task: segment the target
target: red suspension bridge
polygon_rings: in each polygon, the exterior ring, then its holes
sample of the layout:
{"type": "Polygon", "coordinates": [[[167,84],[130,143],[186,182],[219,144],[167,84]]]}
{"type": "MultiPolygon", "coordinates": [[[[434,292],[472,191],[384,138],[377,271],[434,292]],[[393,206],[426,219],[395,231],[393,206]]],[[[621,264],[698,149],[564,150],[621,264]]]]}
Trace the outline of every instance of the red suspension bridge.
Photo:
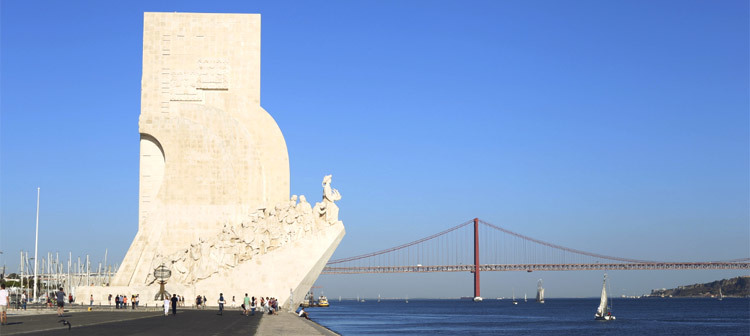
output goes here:
{"type": "Polygon", "coordinates": [[[750,269],[750,258],[745,258],[722,261],[698,262],[672,262],[641,260],[610,256],[578,250],[535,239],[476,218],[433,235],[404,244],[379,251],[346,258],[337,259],[329,261],[324,269],[323,274],[393,273],[416,272],[470,272],[474,274],[474,295],[480,297],[480,272],[485,271],[569,271],[592,270],[671,270],[750,269]]]}

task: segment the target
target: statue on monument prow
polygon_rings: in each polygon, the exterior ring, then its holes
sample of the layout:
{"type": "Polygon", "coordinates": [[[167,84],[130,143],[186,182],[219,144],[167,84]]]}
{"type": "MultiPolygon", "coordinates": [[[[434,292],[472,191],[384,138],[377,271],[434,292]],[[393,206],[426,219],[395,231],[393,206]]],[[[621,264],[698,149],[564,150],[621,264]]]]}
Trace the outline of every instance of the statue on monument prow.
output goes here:
{"type": "Polygon", "coordinates": [[[316,203],[314,213],[318,215],[320,219],[322,219],[330,225],[332,225],[338,222],[338,214],[339,210],[335,202],[341,199],[340,193],[335,189],[330,186],[331,185],[332,175],[326,175],[322,181],[323,193],[322,202],[316,203]]]}

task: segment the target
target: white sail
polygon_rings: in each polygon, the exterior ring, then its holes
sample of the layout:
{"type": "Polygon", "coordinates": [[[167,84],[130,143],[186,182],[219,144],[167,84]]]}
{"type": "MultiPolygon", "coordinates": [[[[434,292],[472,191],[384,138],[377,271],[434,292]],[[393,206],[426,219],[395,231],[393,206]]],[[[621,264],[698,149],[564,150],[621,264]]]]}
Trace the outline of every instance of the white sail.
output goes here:
{"type": "Polygon", "coordinates": [[[722,294],[721,287],[719,287],[718,301],[719,300],[723,300],[723,296],[722,294]]]}
{"type": "Polygon", "coordinates": [[[606,288],[606,275],[605,273],[603,284],[601,295],[600,304],[597,310],[596,316],[598,317],[602,317],[607,315],[607,308],[608,302],[606,288]]]}
{"type": "Polygon", "coordinates": [[[542,279],[539,279],[538,284],[538,288],[537,292],[536,301],[542,303],[544,302],[544,290],[543,286],[542,279]]]}

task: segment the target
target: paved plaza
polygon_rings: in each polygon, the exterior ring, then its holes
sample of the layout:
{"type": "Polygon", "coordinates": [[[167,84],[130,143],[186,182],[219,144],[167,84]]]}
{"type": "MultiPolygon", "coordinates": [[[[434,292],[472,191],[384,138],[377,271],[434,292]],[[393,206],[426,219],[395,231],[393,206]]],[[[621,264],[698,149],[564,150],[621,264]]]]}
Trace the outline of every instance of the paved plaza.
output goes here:
{"type": "Polygon", "coordinates": [[[283,312],[276,315],[262,315],[258,313],[254,316],[244,316],[236,310],[226,311],[220,316],[216,309],[197,310],[191,309],[178,310],[178,315],[163,316],[163,311],[137,311],[124,310],[91,311],[79,310],[67,311],[61,319],[53,311],[17,313],[17,311],[9,311],[9,325],[0,326],[0,335],[168,335],[172,334],[191,335],[337,335],[311,321],[298,317],[294,314],[283,312]],[[70,322],[72,326],[70,330],[59,321],[63,319],[70,322]]]}

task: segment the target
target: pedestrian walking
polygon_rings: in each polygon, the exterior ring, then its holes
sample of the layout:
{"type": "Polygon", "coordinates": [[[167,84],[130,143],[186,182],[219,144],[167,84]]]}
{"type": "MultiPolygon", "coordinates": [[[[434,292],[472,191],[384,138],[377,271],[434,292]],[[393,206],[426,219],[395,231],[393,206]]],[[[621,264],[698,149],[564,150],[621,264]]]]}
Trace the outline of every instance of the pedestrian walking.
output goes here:
{"type": "Polygon", "coordinates": [[[225,302],[224,300],[223,293],[220,293],[220,296],[218,301],[219,307],[219,315],[223,315],[223,311],[225,302]]]}
{"type": "Polygon", "coordinates": [[[0,325],[6,325],[7,323],[7,311],[9,304],[9,294],[8,290],[4,289],[6,288],[5,283],[1,283],[3,284],[0,284],[0,325]]]}
{"type": "Polygon", "coordinates": [[[94,299],[92,294],[90,297],[90,306],[93,306],[94,299]]]}
{"type": "Polygon", "coordinates": [[[27,308],[27,302],[28,300],[27,296],[26,291],[23,291],[21,298],[22,308],[24,310],[28,309],[27,308]]]}
{"type": "Polygon", "coordinates": [[[207,301],[207,297],[206,299],[205,294],[202,299],[203,310],[204,309],[206,308],[207,301]]]}
{"type": "Polygon", "coordinates": [[[112,294],[109,294],[108,297],[108,305],[111,306],[112,300],[112,294]]]}
{"type": "Polygon", "coordinates": [[[232,296],[231,308],[234,309],[236,306],[235,296],[232,296]]]}
{"type": "Polygon", "coordinates": [[[62,318],[64,311],[64,306],[65,294],[62,287],[61,286],[56,294],[57,307],[58,316],[62,318]]]}
{"type": "Polygon", "coordinates": [[[168,316],[169,310],[170,308],[171,302],[168,296],[165,295],[163,300],[164,316],[168,316]]]}
{"type": "Polygon", "coordinates": [[[257,307],[257,302],[255,297],[253,296],[251,300],[250,308],[251,310],[251,315],[254,315],[257,307]]]}
{"type": "Polygon", "coordinates": [[[243,307],[243,314],[247,316],[250,305],[250,299],[247,293],[246,293],[244,298],[243,307]]]}
{"type": "Polygon", "coordinates": [[[177,304],[178,300],[175,293],[173,296],[171,300],[171,304],[173,316],[176,316],[177,310],[177,304]]]}

